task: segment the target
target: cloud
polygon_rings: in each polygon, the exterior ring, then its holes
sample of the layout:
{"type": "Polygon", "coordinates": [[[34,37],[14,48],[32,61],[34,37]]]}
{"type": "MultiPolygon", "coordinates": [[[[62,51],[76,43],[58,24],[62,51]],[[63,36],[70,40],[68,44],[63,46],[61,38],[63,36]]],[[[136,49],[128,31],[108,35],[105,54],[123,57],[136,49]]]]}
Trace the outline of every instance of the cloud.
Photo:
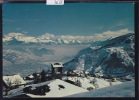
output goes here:
{"type": "Polygon", "coordinates": [[[15,20],[7,19],[3,19],[3,22],[13,23],[17,21],[15,20]]]}
{"type": "Polygon", "coordinates": [[[29,33],[26,31],[22,31],[22,33],[29,33]]]}
{"type": "Polygon", "coordinates": [[[105,28],[105,26],[101,26],[97,27],[92,27],[97,30],[101,30],[105,28]]]}
{"type": "Polygon", "coordinates": [[[39,22],[41,20],[39,19],[31,19],[31,21],[35,22],[39,22]]]}
{"type": "Polygon", "coordinates": [[[128,30],[128,28],[124,29],[123,29],[115,31],[108,31],[104,32],[101,34],[96,34],[96,38],[99,39],[99,36],[103,38],[103,40],[113,37],[116,37],[127,34],[128,33],[135,33],[132,31],[128,30]]]}
{"type": "Polygon", "coordinates": [[[129,33],[135,33],[132,31],[128,30],[128,28],[124,29],[115,31],[108,31],[101,33],[104,35],[117,36],[123,35],[129,33]]]}
{"type": "Polygon", "coordinates": [[[116,37],[129,33],[134,33],[134,32],[127,29],[120,29],[122,30],[113,31],[109,31],[111,30],[101,33],[97,34],[99,33],[97,33],[91,36],[69,36],[71,35],[67,36],[60,36],[59,39],[73,40],[87,41],[96,41],[105,40],[112,37],[116,37]]]}
{"type": "Polygon", "coordinates": [[[20,28],[16,28],[17,31],[22,30],[20,28]]]}
{"type": "Polygon", "coordinates": [[[127,25],[129,23],[126,22],[120,21],[118,22],[114,25],[110,27],[110,29],[118,27],[127,25]]]}

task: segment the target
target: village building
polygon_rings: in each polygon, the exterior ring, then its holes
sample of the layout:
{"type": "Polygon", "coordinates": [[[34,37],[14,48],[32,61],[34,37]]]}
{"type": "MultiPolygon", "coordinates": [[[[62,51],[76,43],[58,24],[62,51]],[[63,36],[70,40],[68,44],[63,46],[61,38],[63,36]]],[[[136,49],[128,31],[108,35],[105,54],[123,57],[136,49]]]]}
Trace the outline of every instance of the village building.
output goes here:
{"type": "Polygon", "coordinates": [[[5,76],[3,76],[3,92],[5,92],[5,95],[9,95],[10,94],[10,90],[15,88],[19,88],[24,87],[24,86],[26,83],[23,79],[18,73],[17,75],[5,76]]]}
{"type": "Polygon", "coordinates": [[[18,86],[22,86],[27,83],[23,80],[23,78],[18,74],[14,75],[8,76],[3,76],[3,85],[7,88],[18,86]]]}
{"type": "Polygon", "coordinates": [[[51,64],[52,68],[52,73],[56,73],[57,74],[62,73],[63,64],[59,63],[53,63],[51,64]]]}

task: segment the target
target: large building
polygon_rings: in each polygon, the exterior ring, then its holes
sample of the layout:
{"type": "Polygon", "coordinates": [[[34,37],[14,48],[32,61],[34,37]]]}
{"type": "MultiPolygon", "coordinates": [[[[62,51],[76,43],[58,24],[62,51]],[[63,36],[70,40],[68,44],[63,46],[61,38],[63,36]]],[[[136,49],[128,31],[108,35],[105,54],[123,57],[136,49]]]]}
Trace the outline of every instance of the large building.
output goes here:
{"type": "Polygon", "coordinates": [[[63,64],[59,63],[53,63],[51,64],[52,68],[52,73],[62,73],[63,64]]]}

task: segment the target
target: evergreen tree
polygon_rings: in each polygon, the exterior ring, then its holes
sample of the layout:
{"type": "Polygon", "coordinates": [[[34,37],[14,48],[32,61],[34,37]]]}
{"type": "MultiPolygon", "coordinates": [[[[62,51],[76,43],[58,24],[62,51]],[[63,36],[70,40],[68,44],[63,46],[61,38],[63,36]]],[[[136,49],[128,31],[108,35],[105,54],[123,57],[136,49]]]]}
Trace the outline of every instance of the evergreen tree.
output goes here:
{"type": "Polygon", "coordinates": [[[37,73],[35,73],[37,72],[33,73],[34,78],[38,77],[37,76],[37,73]]]}
{"type": "Polygon", "coordinates": [[[46,73],[44,69],[43,69],[41,73],[40,72],[41,78],[41,82],[45,82],[46,80],[46,73]]]}

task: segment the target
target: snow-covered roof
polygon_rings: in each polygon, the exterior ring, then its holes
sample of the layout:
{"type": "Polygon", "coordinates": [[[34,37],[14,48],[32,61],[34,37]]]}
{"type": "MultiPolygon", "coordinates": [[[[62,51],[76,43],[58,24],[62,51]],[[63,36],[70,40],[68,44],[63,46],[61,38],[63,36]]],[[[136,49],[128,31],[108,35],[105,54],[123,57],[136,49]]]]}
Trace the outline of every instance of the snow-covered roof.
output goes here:
{"type": "Polygon", "coordinates": [[[23,79],[18,73],[17,75],[7,76],[3,76],[3,80],[4,82],[8,87],[11,86],[17,85],[26,84],[26,83],[23,79]]]}
{"type": "Polygon", "coordinates": [[[4,98],[12,98],[16,96],[19,96],[25,94],[25,95],[27,94],[23,93],[23,90],[25,87],[32,86],[32,88],[34,88],[45,85],[51,82],[52,81],[48,81],[40,83],[36,84],[33,84],[27,85],[24,87],[19,88],[10,90],[10,92],[11,94],[7,96],[4,96],[4,98]]]}
{"type": "Polygon", "coordinates": [[[34,78],[34,76],[32,75],[27,76],[30,78],[34,78]]]}
{"type": "Polygon", "coordinates": [[[89,91],[88,90],[81,88],[77,86],[71,84],[58,79],[54,80],[47,85],[50,86],[50,92],[47,92],[46,95],[41,96],[43,95],[39,95],[27,94],[27,95],[33,98],[40,98],[55,97],[62,97],[75,94],[85,92],[89,91]],[[59,85],[60,85],[64,86],[65,87],[60,89],[59,85]]]}
{"type": "Polygon", "coordinates": [[[59,63],[52,63],[52,66],[55,67],[63,67],[63,64],[59,63]]]}

